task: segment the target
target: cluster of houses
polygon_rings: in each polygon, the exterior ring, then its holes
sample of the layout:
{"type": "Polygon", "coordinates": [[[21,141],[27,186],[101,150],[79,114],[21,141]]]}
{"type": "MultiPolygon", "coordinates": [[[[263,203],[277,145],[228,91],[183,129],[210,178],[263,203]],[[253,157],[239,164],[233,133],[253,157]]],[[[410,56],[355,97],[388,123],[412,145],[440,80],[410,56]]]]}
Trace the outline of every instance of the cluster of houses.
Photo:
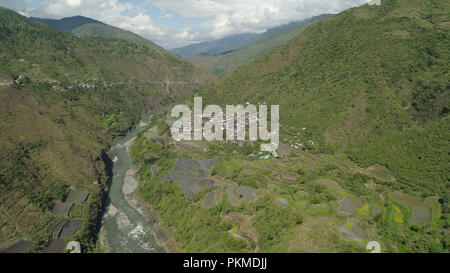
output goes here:
{"type": "MultiPolygon", "coordinates": [[[[250,116],[243,119],[239,119],[236,115],[227,113],[221,117],[217,115],[209,118],[205,117],[201,114],[194,115],[194,120],[202,120],[203,123],[210,122],[222,124],[219,129],[222,130],[230,130],[228,131],[235,130],[241,128],[245,129],[250,123],[255,123],[258,127],[258,117],[250,116]],[[228,120],[233,120],[232,125],[225,121],[228,120]]],[[[191,122],[191,132],[195,134],[195,133],[200,134],[202,133],[202,127],[198,128],[195,128],[194,123],[195,122],[191,122]]],[[[250,139],[250,141],[256,141],[256,137],[255,139],[250,139]]]]}
{"type": "MultiPolygon", "coordinates": [[[[284,138],[284,142],[288,143],[292,143],[290,145],[290,147],[296,149],[300,149],[304,147],[304,144],[299,142],[293,141],[292,139],[284,138]]],[[[314,144],[314,141],[310,140],[308,140],[308,143],[312,145],[314,144]]],[[[301,135],[301,132],[298,132],[294,135],[299,136],[301,135]]],[[[305,127],[300,130],[305,131],[306,129],[305,127]]],[[[291,129],[296,129],[293,127],[291,127],[291,129]]],[[[280,124],[280,128],[282,127],[280,124]]]]}
{"type": "MultiPolygon", "coordinates": [[[[158,81],[147,81],[142,83],[149,83],[149,84],[153,83],[157,83],[161,84],[166,85],[166,90],[168,90],[170,84],[187,84],[187,82],[172,82],[166,81],[162,82],[158,81]]],[[[95,84],[85,83],[81,83],[77,85],[81,88],[85,88],[89,89],[91,88],[95,88],[96,86],[95,84]]],[[[113,85],[121,84],[125,84],[123,83],[108,83],[104,82],[102,86],[105,88],[109,88],[115,86],[113,85]]],[[[56,86],[53,86],[54,89],[63,89],[56,86]]],[[[68,89],[72,89],[73,87],[74,86],[69,86],[68,89]]],[[[97,78],[92,79],[95,81],[96,79],[97,78]]]]}
{"type": "MultiPolygon", "coordinates": [[[[72,85],[68,86],[65,88],[58,85],[58,81],[54,80],[49,83],[52,84],[53,84],[53,89],[62,91],[66,91],[68,89],[72,89],[75,87],[72,85]]],[[[85,88],[89,89],[97,87],[97,85],[93,84],[85,83],[81,83],[77,86],[81,88],[85,88]]],[[[105,88],[109,88],[115,85],[115,83],[103,83],[102,87],[103,86],[105,88]]]]}
{"type": "Polygon", "coordinates": [[[290,147],[297,149],[301,148],[302,146],[303,148],[303,144],[301,143],[293,143],[295,144],[290,144],[290,147]]]}

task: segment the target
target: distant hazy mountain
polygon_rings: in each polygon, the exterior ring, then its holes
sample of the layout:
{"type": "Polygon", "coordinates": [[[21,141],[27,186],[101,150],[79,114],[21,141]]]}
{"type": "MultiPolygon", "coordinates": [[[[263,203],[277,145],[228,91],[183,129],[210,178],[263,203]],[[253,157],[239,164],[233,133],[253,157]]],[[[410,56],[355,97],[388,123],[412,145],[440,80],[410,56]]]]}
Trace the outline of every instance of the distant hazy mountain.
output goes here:
{"type": "MultiPolygon", "coordinates": [[[[255,35],[252,38],[240,43],[233,48],[229,47],[217,54],[212,54],[205,52],[196,55],[191,58],[192,61],[205,67],[217,75],[221,75],[225,74],[257,57],[258,56],[275,48],[285,43],[299,34],[311,25],[324,19],[331,17],[331,14],[324,14],[299,22],[292,22],[286,25],[270,29],[264,33],[255,35]]],[[[219,41],[210,42],[210,46],[215,43],[221,44],[219,41]]],[[[226,40],[230,38],[225,38],[221,40],[226,40]]]]}
{"type": "Polygon", "coordinates": [[[29,18],[46,24],[52,27],[63,31],[70,32],[78,37],[83,37],[87,36],[91,37],[114,38],[120,39],[135,43],[141,45],[145,45],[151,47],[160,47],[152,42],[140,36],[129,31],[124,30],[104,23],[93,19],[81,16],[76,16],[72,17],[64,18],[57,20],[53,19],[29,18]]]}
{"type": "Polygon", "coordinates": [[[199,54],[206,55],[215,55],[227,53],[244,47],[254,43],[266,36],[272,33],[282,29],[293,29],[298,26],[302,22],[292,22],[288,24],[267,30],[266,32],[260,34],[252,33],[247,33],[228,36],[224,38],[212,41],[193,44],[184,47],[172,49],[171,51],[183,57],[192,57],[199,54]]]}
{"type": "Polygon", "coordinates": [[[304,22],[309,20],[299,21],[291,22],[288,24],[273,28],[270,29],[263,33],[258,34],[254,33],[247,33],[235,35],[228,36],[224,38],[217,40],[189,45],[184,47],[172,49],[171,51],[183,57],[192,57],[199,54],[206,55],[216,55],[221,54],[228,53],[247,46],[252,44],[258,41],[263,38],[270,36],[274,33],[281,31],[292,30],[294,29],[304,22]]]}
{"type": "Polygon", "coordinates": [[[203,54],[214,55],[233,50],[243,47],[257,40],[258,34],[252,33],[245,33],[243,34],[233,35],[221,39],[208,42],[204,42],[190,45],[183,47],[170,50],[174,53],[179,55],[183,57],[190,57],[194,56],[198,54],[203,54]]]}

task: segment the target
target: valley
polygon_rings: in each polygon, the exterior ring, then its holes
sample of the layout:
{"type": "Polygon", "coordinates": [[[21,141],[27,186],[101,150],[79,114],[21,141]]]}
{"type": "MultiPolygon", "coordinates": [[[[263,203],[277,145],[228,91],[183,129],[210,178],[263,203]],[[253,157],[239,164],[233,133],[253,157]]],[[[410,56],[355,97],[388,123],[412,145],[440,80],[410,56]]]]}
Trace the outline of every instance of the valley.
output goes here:
{"type": "MultiPolygon", "coordinates": [[[[325,14],[274,28],[262,33],[245,33],[175,49],[171,52],[132,32],[83,16],[54,19],[30,18],[8,9],[0,9],[0,252],[51,253],[71,252],[102,253],[367,253],[375,243],[384,253],[448,253],[450,244],[450,133],[450,35],[449,30],[450,4],[443,0],[384,0],[381,5],[362,5],[334,14],[325,14]],[[190,111],[193,97],[202,97],[202,107],[214,105],[222,109],[227,105],[257,105],[279,106],[279,144],[274,152],[261,151],[263,140],[175,140],[172,126],[177,118],[170,115],[174,105],[185,105],[190,111]]],[[[248,131],[246,118],[240,122],[233,118],[233,125],[248,131]]],[[[202,126],[215,117],[200,116],[202,126]]]]}
{"type": "Polygon", "coordinates": [[[98,251],[98,237],[105,200],[112,176],[113,157],[109,149],[115,139],[123,137],[137,124],[142,114],[150,109],[188,96],[201,84],[212,80],[213,76],[205,70],[182,60],[158,47],[148,47],[123,40],[87,37],[79,38],[69,33],[65,33],[29,19],[9,10],[0,9],[1,77],[8,83],[0,87],[0,144],[1,155],[0,160],[0,249],[7,249],[22,241],[31,242],[26,251],[41,252],[53,245],[59,249],[71,240],[81,242],[83,252],[98,251]],[[71,207],[68,202],[62,215],[51,214],[54,206],[67,200],[75,189],[90,192],[85,203],[71,207]],[[82,221],[75,234],[64,239],[52,236],[55,228],[64,227],[62,219],[82,221]],[[165,82],[186,82],[187,84],[169,84],[165,82]]]}
{"type": "MultiPolygon", "coordinates": [[[[202,52],[193,56],[189,56],[189,60],[205,67],[218,76],[222,76],[251,61],[262,54],[266,53],[277,48],[296,36],[313,24],[332,16],[331,14],[324,14],[299,22],[293,22],[290,24],[269,30],[265,33],[259,35],[242,44],[236,48],[232,47],[224,49],[214,54],[210,54],[202,52]]],[[[172,51],[176,53],[178,51],[172,51]]]]}

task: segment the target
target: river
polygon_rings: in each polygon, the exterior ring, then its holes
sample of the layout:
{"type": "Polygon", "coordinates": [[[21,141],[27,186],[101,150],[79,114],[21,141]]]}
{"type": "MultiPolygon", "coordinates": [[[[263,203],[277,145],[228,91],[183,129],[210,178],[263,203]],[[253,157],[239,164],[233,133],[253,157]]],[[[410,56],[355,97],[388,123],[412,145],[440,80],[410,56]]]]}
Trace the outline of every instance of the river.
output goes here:
{"type": "MultiPolygon", "coordinates": [[[[106,209],[102,221],[101,239],[107,252],[118,253],[150,253],[165,252],[165,249],[159,245],[156,241],[150,226],[144,217],[142,212],[136,205],[136,201],[130,203],[130,197],[126,198],[124,192],[130,192],[129,185],[124,185],[125,181],[132,184],[132,188],[137,186],[137,183],[130,174],[130,169],[132,172],[132,165],[130,156],[127,152],[126,145],[130,143],[129,141],[135,138],[142,129],[137,128],[121,139],[112,147],[112,153],[115,158],[113,166],[113,176],[108,197],[106,201],[106,209]]],[[[147,123],[151,114],[146,114],[141,121],[147,123]]]]}

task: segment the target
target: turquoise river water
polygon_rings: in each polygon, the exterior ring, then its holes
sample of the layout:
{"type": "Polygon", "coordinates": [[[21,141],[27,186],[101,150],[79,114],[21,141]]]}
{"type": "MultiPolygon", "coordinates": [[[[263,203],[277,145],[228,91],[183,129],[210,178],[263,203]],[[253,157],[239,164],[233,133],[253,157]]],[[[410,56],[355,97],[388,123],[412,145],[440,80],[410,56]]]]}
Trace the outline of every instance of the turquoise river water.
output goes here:
{"type": "MultiPolygon", "coordinates": [[[[141,129],[137,128],[121,139],[112,147],[113,156],[117,157],[113,166],[113,175],[105,213],[102,220],[102,240],[106,246],[108,252],[119,253],[146,253],[165,252],[164,248],[158,245],[148,223],[142,214],[129,203],[125,197],[123,187],[126,175],[132,166],[132,163],[126,149],[125,143],[137,136],[141,129]]],[[[141,122],[148,122],[150,113],[142,118],[141,122]]]]}

